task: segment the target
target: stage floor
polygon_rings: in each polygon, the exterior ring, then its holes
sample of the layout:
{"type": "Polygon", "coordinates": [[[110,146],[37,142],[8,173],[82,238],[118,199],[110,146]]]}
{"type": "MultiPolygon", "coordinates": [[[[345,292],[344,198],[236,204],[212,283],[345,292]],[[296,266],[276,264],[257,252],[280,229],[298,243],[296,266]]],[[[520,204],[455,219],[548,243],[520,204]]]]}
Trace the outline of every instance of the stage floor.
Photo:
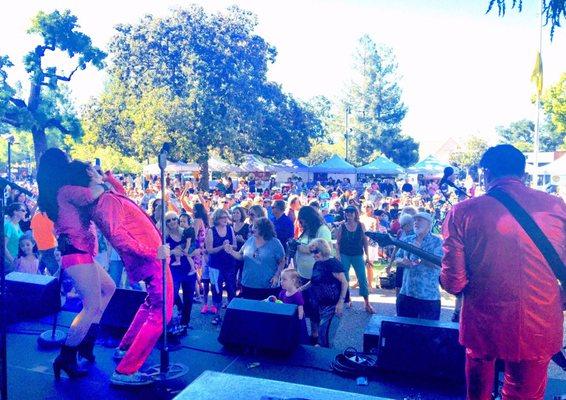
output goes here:
{"type": "MultiPolygon", "coordinates": [[[[8,339],[8,394],[10,399],[89,399],[98,400],[151,398],[156,399],[170,399],[174,397],[206,370],[300,384],[394,399],[417,399],[422,400],[465,399],[464,387],[446,382],[401,377],[389,374],[385,374],[370,380],[368,386],[358,386],[355,380],[341,377],[332,373],[329,367],[331,361],[339,350],[302,346],[291,356],[284,358],[276,358],[257,355],[243,355],[227,352],[217,341],[217,334],[211,331],[193,330],[182,341],[182,348],[170,353],[171,363],[184,363],[189,369],[188,374],[166,385],[156,384],[150,387],[131,389],[116,388],[109,384],[109,378],[116,366],[112,358],[113,349],[97,345],[95,349],[97,360],[90,368],[91,372],[87,378],[72,380],[65,378],[55,383],[51,364],[58,351],[40,351],[37,346],[38,333],[49,328],[48,319],[10,325],[8,339]]],[[[566,381],[550,379],[546,398],[552,399],[554,395],[566,394],[566,381]]],[[[151,366],[159,363],[159,351],[154,350],[146,365],[151,366]]],[[[60,320],[61,326],[68,326],[73,314],[63,312],[60,320]]]]}

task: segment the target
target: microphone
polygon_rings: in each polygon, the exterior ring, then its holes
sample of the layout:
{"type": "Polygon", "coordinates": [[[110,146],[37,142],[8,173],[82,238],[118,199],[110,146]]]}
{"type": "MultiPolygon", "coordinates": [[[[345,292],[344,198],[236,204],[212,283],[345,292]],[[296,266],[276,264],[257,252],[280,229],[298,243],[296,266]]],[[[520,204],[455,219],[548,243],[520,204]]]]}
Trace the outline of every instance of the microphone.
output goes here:
{"type": "Polygon", "coordinates": [[[446,185],[454,187],[456,186],[448,179],[453,175],[454,175],[454,169],[451,167],[446,167],[444,170],[443,176],[439,182],[439,186],[441,190],[446,190],[446,185]]]}
{"type": "Polygon", "coordinates": [[[470,197],[467,193],[466,189],[461,187],[456,186],[449,178],[453,176],[454,174],[454,169],[451,167],[446,167],[444,170],[444,174],[442,178],[439,183],[439,187],[442,192],[446,191],[448,186],[452,187],[458,195],[463,195],[467,197],[470,197]]]}

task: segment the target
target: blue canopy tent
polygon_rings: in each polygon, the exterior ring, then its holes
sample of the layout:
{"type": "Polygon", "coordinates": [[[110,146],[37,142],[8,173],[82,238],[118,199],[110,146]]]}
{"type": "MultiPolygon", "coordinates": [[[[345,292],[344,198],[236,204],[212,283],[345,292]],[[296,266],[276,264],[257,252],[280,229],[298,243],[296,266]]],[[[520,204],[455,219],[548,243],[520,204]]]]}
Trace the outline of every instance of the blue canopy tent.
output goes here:
{"type": "Polygon", "coordinates": [[[442,175],[446,167],[450,167],[450,164],[442,162],[432,155],[430,155],[411,167],[407,168],[407,173],[414,174],[422,174],[432,176],[442,175]]]}
{"type": "Polygon", "coordinates": [[[346,161],[337,155],[333,155],[332,157],[324,162],[317,165],[311,167],[310,170],[313,173],[342,174],[356,174],[356,168],[351,164],[346,161]]]}
{"type": "Polygon", "coordinates": [[[405,172],[404,168],[383,156],[379,156],[372,162],[358,168],[356,173],[361,174],[398,175],[405,172]]]}

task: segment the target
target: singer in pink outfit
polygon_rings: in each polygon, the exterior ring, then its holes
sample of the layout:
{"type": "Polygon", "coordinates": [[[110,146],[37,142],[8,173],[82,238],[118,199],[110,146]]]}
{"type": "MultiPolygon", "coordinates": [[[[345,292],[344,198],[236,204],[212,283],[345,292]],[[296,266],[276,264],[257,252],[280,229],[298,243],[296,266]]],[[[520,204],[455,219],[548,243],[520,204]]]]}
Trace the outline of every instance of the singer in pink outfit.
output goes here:
{"type": "MultiPolygon", "coordinates": [[[[92,210],[92,219],[122,259],[129,279],[133,284],[142,280],[146,283],[147,293],[146,300],[140,307],[132,323],[123,338],[115,354],[117,358],[124,355],[112,377],[112,383],[120,385],[141,385],[151,383],[151,378],[139,372],[139,370],[148,357],[163,331],[163,277],[162,261],[157,257],[168,259],[166,246],[162,246],[160,233],[154,224],[141,208],[127,197],[121,183],[107,171],[105,180],[114,186],[114,190],[102,194],[92,210]]],[[[166,266],[166,315],[167,323],[171,319],[173,302],[173,285],[169,266],[166,266]]]]}

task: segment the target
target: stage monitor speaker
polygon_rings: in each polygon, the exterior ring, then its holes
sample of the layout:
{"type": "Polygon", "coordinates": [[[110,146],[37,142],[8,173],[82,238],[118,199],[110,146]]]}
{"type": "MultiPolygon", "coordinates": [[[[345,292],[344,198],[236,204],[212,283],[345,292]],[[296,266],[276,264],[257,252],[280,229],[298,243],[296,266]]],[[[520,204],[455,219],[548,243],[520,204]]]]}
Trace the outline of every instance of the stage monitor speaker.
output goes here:
{"type": "Polygon", "coordinates": [[[8,321],[12,322],[24,319],[32,319],[41,317],[58,312],[61,306],[60,286],[58,280],[53,277],[36,274],[32,274],[17,272],[11,272],[5,276],[6,282],[8,321]]]}
{"type": "Polygon", "coordinates": [[[145,291],[117,288],[104,313],[101,320],[101,325],[104,327],[123,330],[126,330],[130,325],[141,304],[145,301],[147,294],[145,291]]]}
{"type": "Polygon", "coordinates": [[[378,367],[385,370],[423,376],[460,381],[464,381],[465,353],[464,349],[458,342],[459,327],[457,323],[398,317],[381,317],[381,323],[379,335],[378,360],[378,367]]]}
{"type": "Polygon", "coordinates": [[[282,354],[290,353],[298,347],[300,339],[300,321],[298,317],[296,305],[235,298],[228,304],[218,340],[226,347],[236,349],[253,348],[270,352],[282,354]]]}

